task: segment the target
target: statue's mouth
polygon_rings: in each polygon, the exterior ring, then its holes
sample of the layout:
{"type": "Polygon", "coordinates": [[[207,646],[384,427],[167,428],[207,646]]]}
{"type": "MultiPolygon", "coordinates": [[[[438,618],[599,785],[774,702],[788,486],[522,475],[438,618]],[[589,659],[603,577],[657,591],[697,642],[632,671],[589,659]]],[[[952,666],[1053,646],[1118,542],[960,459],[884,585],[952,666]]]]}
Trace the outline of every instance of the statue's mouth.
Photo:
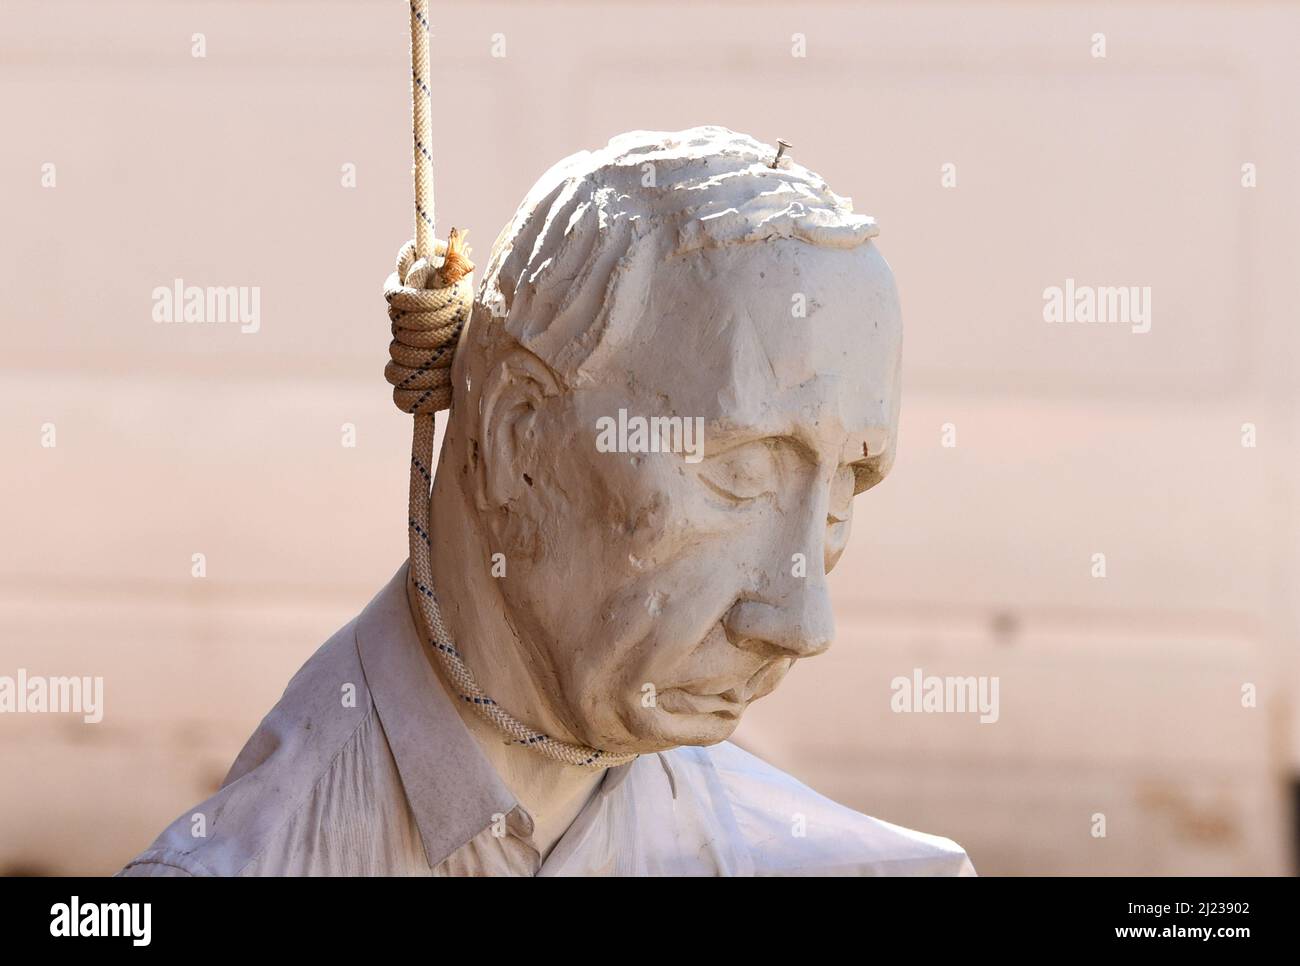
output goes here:
{"type": "Polygon", "coordinates": [[[738,718],[749,703],[771,692],[780,681],[793,662],[786,657],[766,663],[747,679],[743,685],[735,686],[719,691],[714,691],[706,684],[673,688],[667,690],[660,695],[659,702],[671,712],[683,711],[687,713],[713,714],[723,717],[738,718]]]}
{"type": "Polygon", "coordinates": [[[699,693],[683,688],[672,688],[661,693],[657,700],[658,706],[672,713],[701,714],[711,714],[719,717],[735,719],[739,718],[744,709],[744,704],[721,694],[707,694],[699,693]]]}

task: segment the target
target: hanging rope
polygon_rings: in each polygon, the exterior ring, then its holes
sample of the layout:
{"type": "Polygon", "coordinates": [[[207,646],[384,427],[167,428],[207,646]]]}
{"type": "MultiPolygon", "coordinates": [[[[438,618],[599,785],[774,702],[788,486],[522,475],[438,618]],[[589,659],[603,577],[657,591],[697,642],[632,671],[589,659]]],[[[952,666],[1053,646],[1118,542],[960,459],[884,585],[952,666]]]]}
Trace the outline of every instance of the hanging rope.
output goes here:
{"type": "Polygon", "coordinates": [[[452,406],[451,364],[457,342],[473,303],[473,266],[462,234],[452,227],[446,243],[434,238],[434,203],[431,146],[431,107],[428,0],[411,0],[411,40],[415,210],[415,239],[403,246],[385,288],[393,334],[385,376],[393,387],[393,400],[402,411],[414,415],[408,519],[410,562],[420,612],[431,644],[458,695],[512,740],[555,760],[591,768],[611,767],[635,759],[635,754],[613,754],[551,738],[522,724],[483,692],[450,638],[434,593],[430,560],[430,502],[433,471],[434,413],[452,406]]]}

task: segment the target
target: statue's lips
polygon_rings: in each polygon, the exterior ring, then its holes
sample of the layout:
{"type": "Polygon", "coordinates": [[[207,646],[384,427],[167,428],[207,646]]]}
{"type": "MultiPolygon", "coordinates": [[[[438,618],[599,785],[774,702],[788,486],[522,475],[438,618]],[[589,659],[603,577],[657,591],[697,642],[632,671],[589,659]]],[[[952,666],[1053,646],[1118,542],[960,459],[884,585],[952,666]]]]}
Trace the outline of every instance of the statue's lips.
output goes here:
{"type": "Polygon", "coordinates": [[[784,659],[766,664],[756,672],[740,687],[734,687],[721,691],[714,691],[705,683],[667,689],[659,695],[658,703],[673,713],[715,714],[724,717],[738,717],[750,702],[765,695],[775,688],[792,662],[784,659]]]}
{"type": "Polygon", "coordinates": [[[658,696],[657,705],[671,713],[704,714],[712,714],[729,718],[739,718],[745,704],[720,694],[698,694],[682,688],[673,688],[663,692],[658,696]]]}

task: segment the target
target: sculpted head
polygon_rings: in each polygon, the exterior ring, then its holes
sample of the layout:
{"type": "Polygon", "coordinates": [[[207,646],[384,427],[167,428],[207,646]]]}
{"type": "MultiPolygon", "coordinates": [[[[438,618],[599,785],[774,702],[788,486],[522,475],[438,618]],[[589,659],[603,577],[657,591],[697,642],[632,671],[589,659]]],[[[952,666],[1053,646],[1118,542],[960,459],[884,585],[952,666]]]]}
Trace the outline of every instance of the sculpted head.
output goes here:
{"type": "Polygon", "coordinates": [[[453,367],[455,400],[439,469],[439,485],[455,485],[474,524],[485,571],[493,554],[504,554],[508,575],[493,584],[546,707],[576,740],[611,751],[646,751],[725,740],[749,703],[773,690],[795,661],[823,653],[834,635],[826,578],[849,539],[854,495],[879,482],[892,463],[898,411],[901,324],[892,273],[874,245],[875,223],[832,192],[818,176],[787,159],[769,168],[775,149],[719,127],[674,133],[634,132],[557,164],[536,184],[496,242],[453,367]]]}

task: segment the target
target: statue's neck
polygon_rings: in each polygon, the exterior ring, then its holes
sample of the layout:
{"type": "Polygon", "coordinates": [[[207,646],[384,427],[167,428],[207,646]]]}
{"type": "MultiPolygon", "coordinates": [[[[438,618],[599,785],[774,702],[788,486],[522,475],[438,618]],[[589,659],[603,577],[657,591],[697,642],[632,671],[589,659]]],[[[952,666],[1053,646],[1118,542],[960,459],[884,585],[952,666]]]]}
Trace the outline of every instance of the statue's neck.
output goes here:
{"type": "MultiPolygon", "coordinates": [[[[453,643],[470,668],[483,692],[526,725],[565,741],[573,740],[556,718],[522,656],[523,647],[507,618],[497,579],[490,575],[490,549],[484,545],[473,516],[473,506],[441,473],[434,489],[430,531],[432,536],[431,565],[439,607],[453,643]]],[[[412,587],[408,582],[408,600],[429,661],[456,705],[463,721],[498,774],[534,820],[534,843],[543,858],[576,817],[602,779],[605,772],[563,764],[522,746],[508,743],[505,735],[457,695],[428,642],[412,587]]]]}

